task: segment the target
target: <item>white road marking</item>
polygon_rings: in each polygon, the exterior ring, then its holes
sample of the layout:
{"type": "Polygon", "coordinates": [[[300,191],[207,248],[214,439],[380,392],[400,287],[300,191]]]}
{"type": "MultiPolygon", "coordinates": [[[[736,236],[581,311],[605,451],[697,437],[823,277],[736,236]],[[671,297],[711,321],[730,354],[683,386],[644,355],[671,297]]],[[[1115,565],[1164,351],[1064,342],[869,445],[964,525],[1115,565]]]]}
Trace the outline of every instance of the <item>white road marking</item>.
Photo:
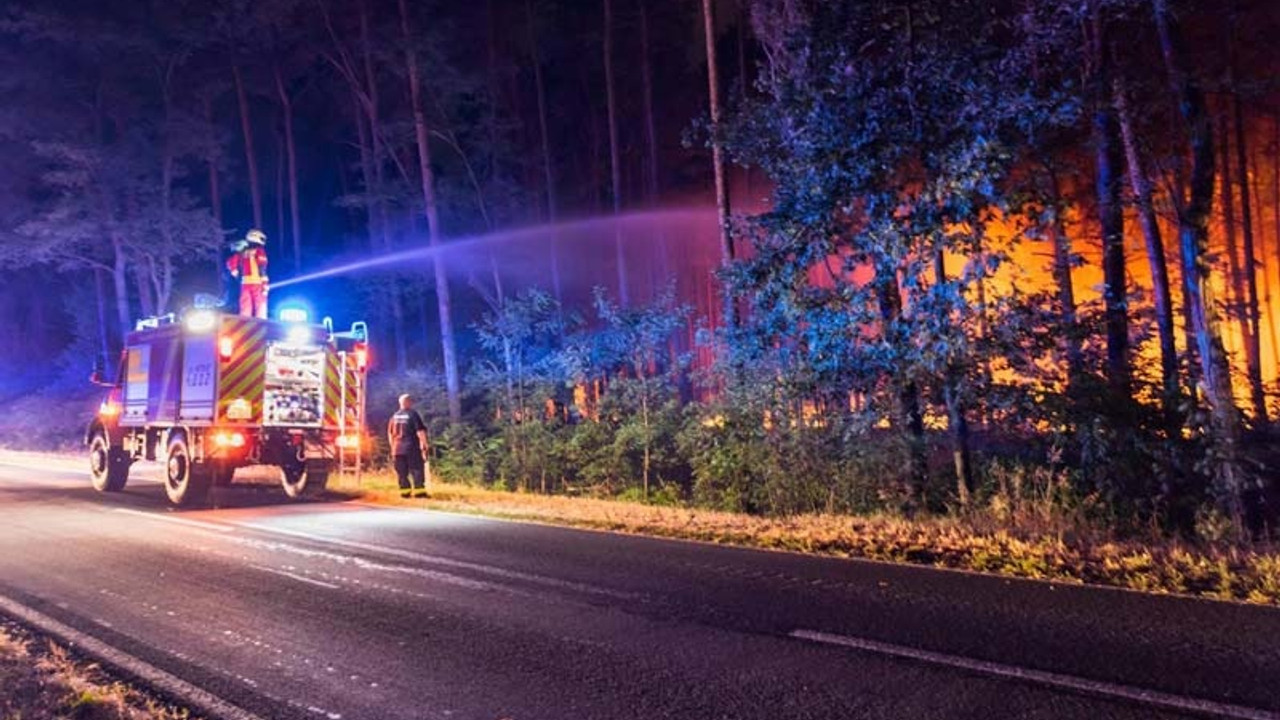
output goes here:
{"type": "Polygon", "coordinates": [[[290,578],[302,582],[330,589],[340,589],[339,585],[329,583],[317,580],[287,571],[258,565],[251,565],[252,568],[274,574],[290,578]]]}
{"type": "Polygon", "coordinates": [[[257,523],[235,522],[234,526],[350,549],[360,550],[413,561],[471,570],[493,576],[566,589],[588,594],[601,595],[623,600],[635,600],[640,598],[640,594],[615,590],[482,564],[450,559],[427,554],[369,543],[339,539],[305,532],[277,528],[257,523]]]}
{"type": "Polygon", "coordinates": [[[1087,679],[1075,676],[1036,670],[949,654],[927,651],[873,640],[802,629],[791,631],[790,636],[794,638],[937,665],[1079,692],[1091,695],[1114,698],[1175,711],[1200,713],[1243,720],[1280,720],[1280,713],[1199,699],[1119,684],[1087,679]]]}
{"type": "Polygon", "coordinates": [[[259,716],[245,710],[140,659],[126,653],[5,596],[0,595],[0,610],[108,664],[140,678],[148,685],[172,696],[199,714],[223,720],[264,720],[259,716]]]}
{"type": "Polygon", "coordinates": [[[236,528],[231,525],[201,521],[169,515],[122,508],[113,508],[114,512],[123,513],[143,517],[154,520],[175,523],[225,533],[234,532],[236,528]]]}

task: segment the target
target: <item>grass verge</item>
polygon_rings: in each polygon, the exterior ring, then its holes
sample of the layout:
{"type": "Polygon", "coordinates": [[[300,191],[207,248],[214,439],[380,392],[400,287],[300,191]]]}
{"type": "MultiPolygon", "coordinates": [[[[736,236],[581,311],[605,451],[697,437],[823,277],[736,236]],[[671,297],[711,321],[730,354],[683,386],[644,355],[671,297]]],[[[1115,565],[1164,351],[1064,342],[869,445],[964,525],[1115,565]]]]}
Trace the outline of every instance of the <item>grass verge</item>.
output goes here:
{"type": "Polygon", "coordinates": [[[905,518],[891,515],[858,516],[812,515],[770,518],[683,507],[667,507],[615,500],[544,495],[490,490],[462,485],[433,483],[430,499],[402,499],[389,473],[366,473],[358,484],[350,477],[334,477],[330,488],[379,504],[423,508],[626,533],[697,540],[723,544],[941,567],[1068,583],[1083,583],[1145,591],[1280,606],[1280,549],[1273,546],[1195,546],[1170,539],[1153,539],[1142,542],[1093,537],[1086,534],[993,528],[980,530],[962,519],[946,517],[905,518]]]}
{"type": "Polygon", "coordinates": [[[189,720],[193,717],[186,711],[167,704],[143,691],[110,677],[100,666],[75,659],[61,645],[48,640],[37,639],[12,622],[0,621],[0,720],[34,720],[42,718],[66,718],[72,720],[189,720]]]}

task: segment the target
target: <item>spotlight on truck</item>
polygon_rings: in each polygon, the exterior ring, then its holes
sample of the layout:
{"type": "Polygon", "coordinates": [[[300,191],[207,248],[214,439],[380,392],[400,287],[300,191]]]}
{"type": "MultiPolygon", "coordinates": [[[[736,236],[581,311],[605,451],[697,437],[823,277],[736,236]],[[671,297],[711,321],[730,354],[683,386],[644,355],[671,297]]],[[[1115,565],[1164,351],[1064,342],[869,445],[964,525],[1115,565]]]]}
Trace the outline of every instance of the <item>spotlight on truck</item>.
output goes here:
{"type": "Polygon", "coordinates": [[[213,310],[205,309],[198,309],[187,313],[184,320],[186,329],[190,332],[195,333],[203,333],[211,331],[215,326],[217,315],[213,310]]]}

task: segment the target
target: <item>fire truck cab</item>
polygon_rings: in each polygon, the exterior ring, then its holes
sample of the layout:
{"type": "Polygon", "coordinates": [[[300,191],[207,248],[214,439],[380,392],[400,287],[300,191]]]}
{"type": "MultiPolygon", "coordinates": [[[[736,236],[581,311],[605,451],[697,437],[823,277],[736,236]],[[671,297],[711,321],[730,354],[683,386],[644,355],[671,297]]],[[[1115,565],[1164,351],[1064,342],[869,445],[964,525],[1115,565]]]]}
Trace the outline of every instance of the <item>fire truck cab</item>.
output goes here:
{"type": "Polygon", "coordinates": [[[303,314],[282,313],[282,320],[266,320],[199,308],[140,321],[126,339],[119,370],[86,433],[93,487],[107,493],[124,489],[132,463],[143,459],[163,462],[166,496],[176,505],[187,506],[203,502],[212,486],[229,485],[237,468],[250,465],[276,466],[286,496],[296,498],[323,491],[329,475],[353,456],[358,467],[363,435],[368,357],[366,324],[358,321],[346,332],[334,332],[331,321],[313,325],[303,314]]]}

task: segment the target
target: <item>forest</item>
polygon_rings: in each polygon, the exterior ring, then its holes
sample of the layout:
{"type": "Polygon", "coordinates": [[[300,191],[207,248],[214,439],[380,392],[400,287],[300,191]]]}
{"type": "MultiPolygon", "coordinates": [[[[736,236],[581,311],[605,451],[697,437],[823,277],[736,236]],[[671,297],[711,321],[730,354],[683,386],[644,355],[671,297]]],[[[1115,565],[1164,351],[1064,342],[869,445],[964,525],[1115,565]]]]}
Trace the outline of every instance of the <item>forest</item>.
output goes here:
{"type": "Polygon", "coordinates": [[[372,442],[401,391],[415,394],[433,432],[433,469],[444,478],[534,492],[602,495],[754,513],[958,513],[1026,496],[1110,527],[1216,539],[1268,538],[1280,513],[1280,362],[1280,52],[1280,14],[1271,0],[492,0],[473,3],[409,0],[32,0],[0,11],[0,443],[27,446],[73,444],[97,401],[85,379],[93,367],[111,367],[135,319],[179,310],[198,293],[221,295],[227,246],[253,227],[267,232],[273,304],[299,300],[341,323],[366,319],[373,331],[372,442]]]}

